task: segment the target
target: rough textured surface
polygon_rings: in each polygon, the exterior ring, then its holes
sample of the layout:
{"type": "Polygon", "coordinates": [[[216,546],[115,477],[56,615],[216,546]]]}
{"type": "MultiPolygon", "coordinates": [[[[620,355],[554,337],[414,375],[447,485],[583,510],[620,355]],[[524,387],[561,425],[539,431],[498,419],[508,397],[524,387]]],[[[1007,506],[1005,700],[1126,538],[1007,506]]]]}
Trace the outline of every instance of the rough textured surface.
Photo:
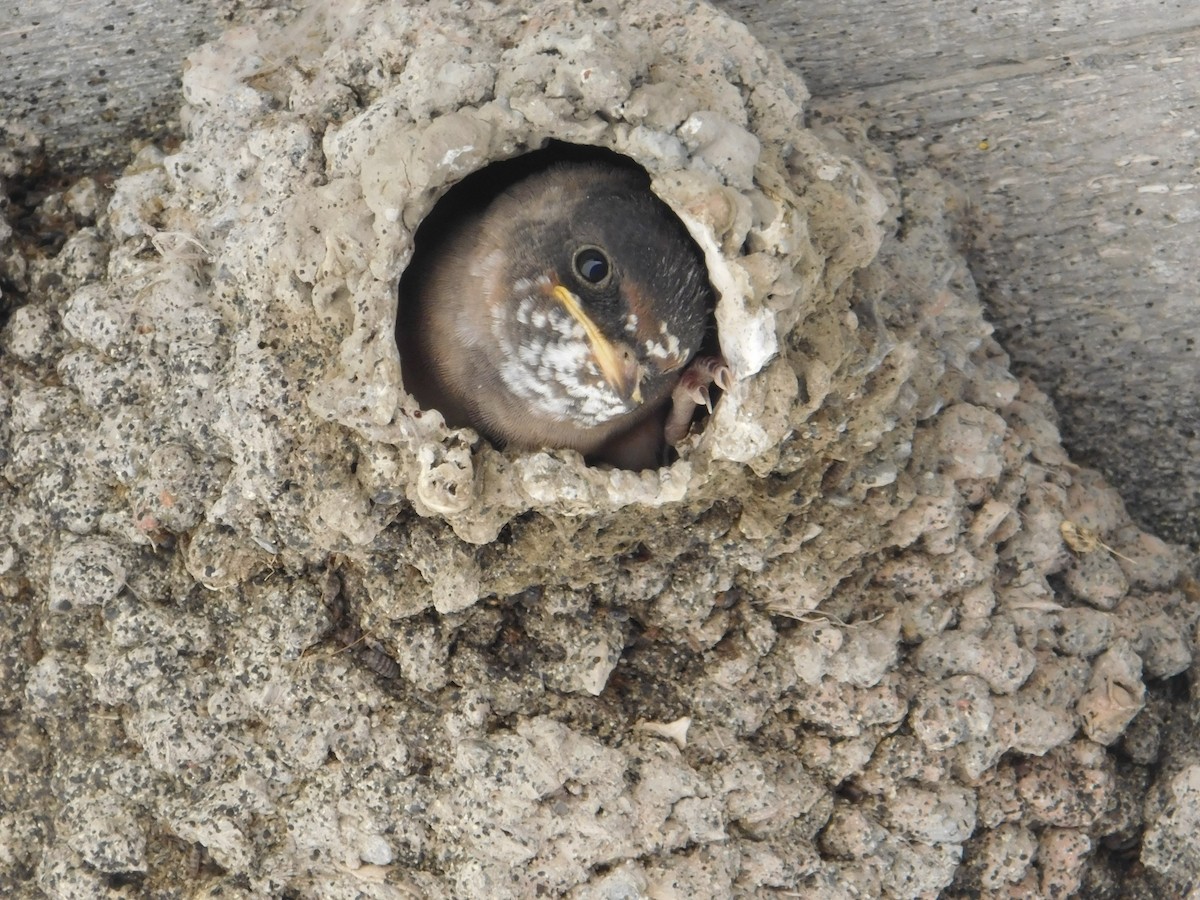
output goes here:
{"type": "Polygon", "coordinates": [[[169,155],[149,147],[111,188],[85,180],[43,202],[38,221],[67,235],[50,253],[9,241],[3,259],[28,296],[0,332],[0,729],[0,887],[23,896],[532,896],[1023,896],[1110,896],[1134,859],[1171,895],[1195,879],[1196,755],[1176,722],[1197,709],[1179,675],[1192,665],[1200,597],[1187,553],[1137,529],[1114,491],[1063,452],[1047,397],[1008,371],[953,233],[966,199],[931,170],[910,167],[873,148],[852,119],[803,130],[804,87],[740,28],[704,9],[645,1],[586,19],[574,3],[544,2],[530,8],[362,5],[352,17],[270,15],[196,52],[184,77],[186,142],[169,155]],[[417,224],[444,190],[469,171],[553,139],[608,146],[640,161],[704,249],[720,299],[717,327],[737,381],[673,467],[643,475],[586,468],[574,453],[502,454],[416,408],[403,392],[392,334],[398,284],[417,224]]]}
{"type": "Polygon", "coordinates": [[[925,0],[897,0],[882,8],[873,0],[806,5],[719,0],[717,5],[739,14],[808,81],[817,114],[854,114],[872,123],[873,133],[912,165],[930,165],[964,186],[974,207],[967,232],[972,270],[1017,372],[1033,376],[1056,402],[1068,446],[1076,457],[1100,466],[1121,489],[1137,517],[1163,535],[1200,545],[1200,321],[1193,287],[1200,278],[1196,238],[1200,204],[1194,157],[1194,86],[1200,78],[1200,6],[1186,2],[1078,0],[1050,5],[1025,3],[948,4],[925,0]]]}
{"type": "MultiPolygon", "coordinates": [[[[1200,355],[1193,341],[1200,325],[1190,286],[1198,282],[1191,87],[1197,80],[1199,6],[1179,0],[1070,0],[1049,6],[1022,0],[954,5],[930,0],[787,2],[719,0],[806,79],[814,96],[809,114],[858,114],[874,127],[876,140],[964,185],[973,208],[965,222],[972,272],[1017,371],[1031,376],[1057,403],[1066,442],[1074,457],[1100,467],[1119,488],[1137,519],[1161,535],[1200,546],[1200,470],[1198,466],[1200,355]]],[[[65,165],[128,158],[130,140],[175,131],[180,60],[225,21],[236,21],[266,0],[190,0],[185,4],[134,0],[110,0],[102,5],[76,0],[28,0],[11,9],[0,37],[0,134],[19,147],[23,128],[38,135],[46,164],[29,188],[37,191],[65,165]]]]}

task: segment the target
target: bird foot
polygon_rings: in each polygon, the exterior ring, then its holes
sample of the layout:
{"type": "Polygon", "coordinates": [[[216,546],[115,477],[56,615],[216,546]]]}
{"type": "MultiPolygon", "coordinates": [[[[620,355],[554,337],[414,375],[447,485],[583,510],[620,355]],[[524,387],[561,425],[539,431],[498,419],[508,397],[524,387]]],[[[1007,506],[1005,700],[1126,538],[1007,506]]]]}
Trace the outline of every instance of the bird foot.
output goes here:
{"type": "Polygon", "coordinates": [[[714,385],[722,391],[729,391],[734,384],[733,373],[723,358],[719,356],[700,356],[695,358],[682,374],[671,396],[671,406],[664,429],[665,442],[672,447],[688,436],[692,419],[698,406],[703,406],[710,414],[712,410],[712,400],[709,388],[714,385]]]}

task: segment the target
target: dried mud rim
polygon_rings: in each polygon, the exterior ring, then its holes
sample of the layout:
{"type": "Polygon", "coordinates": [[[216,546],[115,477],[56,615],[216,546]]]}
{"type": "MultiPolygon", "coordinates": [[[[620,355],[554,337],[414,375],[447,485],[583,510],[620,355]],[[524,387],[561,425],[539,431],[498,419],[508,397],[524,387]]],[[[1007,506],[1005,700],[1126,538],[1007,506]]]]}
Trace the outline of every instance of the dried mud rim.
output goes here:
{"type": "MultiPolygon", "coordinates": [[[[801,82],[742,28],[708,7],[622,6],[622,15],[582,24],[572,3],[537,3],[526,13],[466,22],[459,7],[436,8],[440,29],[454,22],[478,37],[467,50],[423,25],[421,14],[396,13],[391,30],[360,28],[346,45],[405,74],[354,98],[317,84],[310,93],[290,94],[287,108],[325,123],[305,144],[290,131],[277,137],[283,150],[309,153],[312,181],[286,193],[283,235],[264,251],[311,297],[324,328],[305,402],[317,417],[351,431],[362,454],[355,481],[375,504],[409,500],[419,517],[445,521],[468,545],[488,544],[507,522],[529,510],[575,517],[639,508],[647,511],[742,491],[744,478],[763,478],[786,460],[788,436],[822,407],[847,353],[854,351],[856,323],[846,312],[846,280],[873,259],[882,241],[887,201],[842,142],[832,146],[803,126],[806,91],[801,82]],[[468,429],[445,428],[441,415],[426,415],[405,385],[395,333],[401,286],[420,229],[435,228],[441,204],[470,179],[495,179],[558,147],[589,154],[620,154],[649,175],[652,191],[673,211],[702,252],[715,295],[714,330],[733,381],[705,421],[695,423],[671,464],[638,472],[589,466],[574,451],[499,452],[468,429]],[[788,336],[802,325],[811,342],[802,353],[789,353],[788,336]],[[352,116],[328,116],[354,99],[352,116]]],[[[223,77],[194,66],[185,79],[201,96],[223,77]]],[[[364,516],[326,519],[335,529],[364,532],[364,516]]]]}

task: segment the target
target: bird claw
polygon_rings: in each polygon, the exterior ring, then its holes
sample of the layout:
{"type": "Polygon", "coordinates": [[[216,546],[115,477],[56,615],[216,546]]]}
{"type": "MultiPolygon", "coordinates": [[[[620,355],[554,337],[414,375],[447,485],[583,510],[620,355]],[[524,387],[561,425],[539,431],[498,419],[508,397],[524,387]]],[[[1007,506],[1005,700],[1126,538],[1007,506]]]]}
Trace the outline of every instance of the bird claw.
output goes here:
{"type": "Polygon", "coordinates": [[[704,405],[710,414],[712,410],[711,400],[707,385],[700,384],[686,388],[686,392],[689,399],[697,406],[704,405]]]}
{"type": "Polygon", "coordinates": [[[723,391],[728,391],[732,389],[734,382],[732,371],[721,356],[702,356],[695,358],[683,375],[682,379],[691,379],[693,383],[705,385],[713,382],[723,391]]]}
{"type": "Polygon", "coordinates": [[[694,359],[681,376],[672,394],[670,411],[667,418],[664,434],[667,445],[673,446],[688,436],[691,422],[697,406],[703,406],[711,415],[712,409],[712,399],[709,387],[714,384],[722,391],[729,391],[734,385],[733,373],[721,356],[702,356],[694,359]]]}

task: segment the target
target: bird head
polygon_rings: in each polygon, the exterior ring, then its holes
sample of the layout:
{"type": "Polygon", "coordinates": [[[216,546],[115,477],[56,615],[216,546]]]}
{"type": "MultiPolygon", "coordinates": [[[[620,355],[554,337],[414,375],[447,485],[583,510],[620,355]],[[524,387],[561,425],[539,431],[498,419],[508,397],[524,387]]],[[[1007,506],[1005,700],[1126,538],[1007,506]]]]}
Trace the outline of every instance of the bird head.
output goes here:
{"type": "Polygon", "coordinates": [[[507,389],[546,416],[588,428],[660,406],[703,341],[713,299],[702,254],[676,216],[647,187],[642,175],[612,166],[592,164],[562,164],[520,181],[489,207],[486,224],[502,251],[487,264],[495,267],[489,280],[496,287],[490,309],[500,359],[496,368],[507,389]]]}

